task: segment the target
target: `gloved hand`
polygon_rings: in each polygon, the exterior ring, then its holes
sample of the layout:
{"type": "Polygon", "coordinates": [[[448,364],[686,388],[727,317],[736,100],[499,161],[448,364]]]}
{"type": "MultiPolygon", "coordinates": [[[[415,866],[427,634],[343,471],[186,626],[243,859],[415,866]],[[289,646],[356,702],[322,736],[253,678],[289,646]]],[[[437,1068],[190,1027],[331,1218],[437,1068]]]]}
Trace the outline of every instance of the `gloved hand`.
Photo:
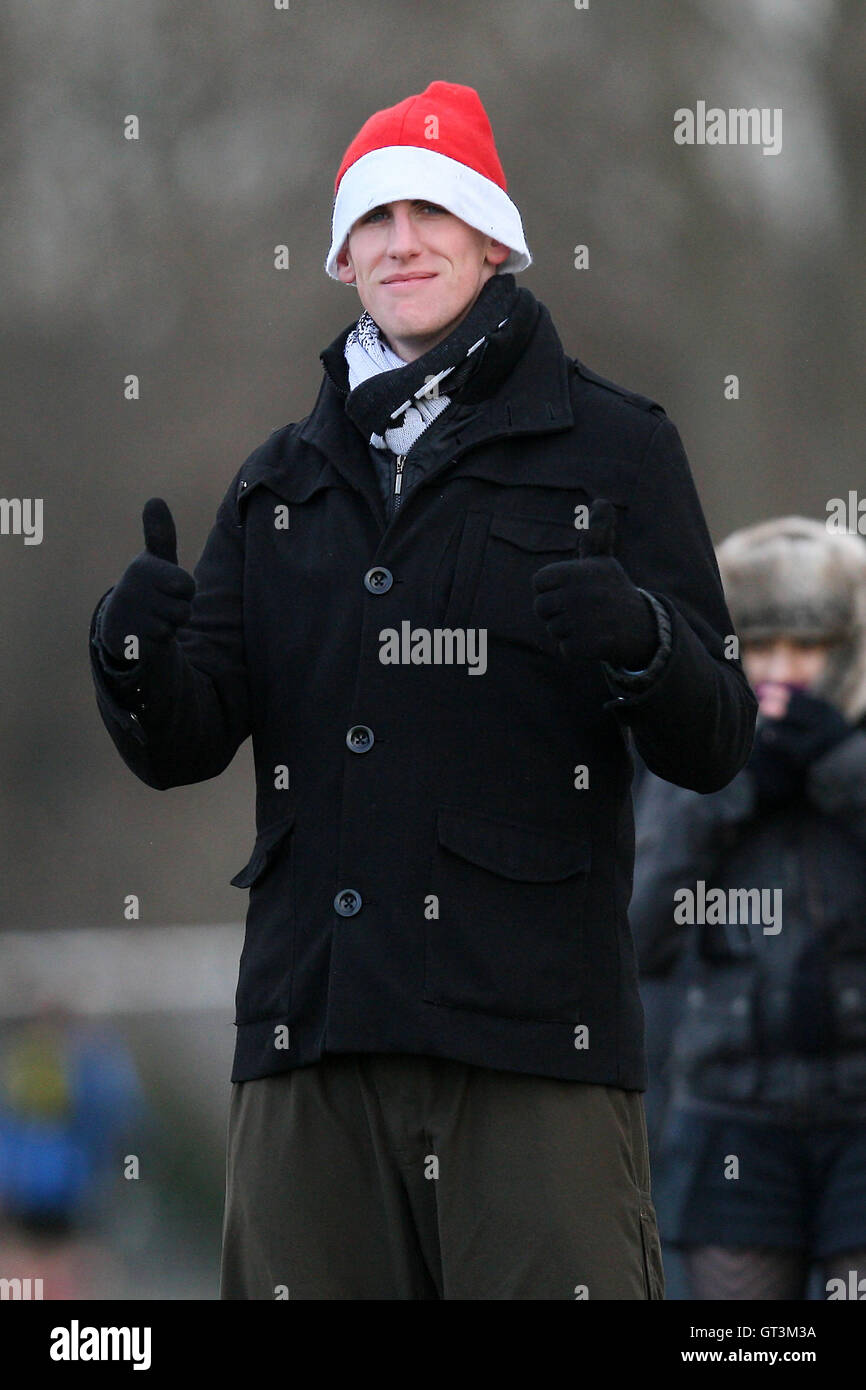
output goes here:
{"type": "Polygon", "coordinates": [[[794,688],[790,696],[786,713],[781,718],[768,721],[764,735],[771,745],[794,766],[802,770],[853,732],[853,728],[834,705],[804,689],[794,688]]]}
{"type": "Polygon", "coordinates": [[[600,659],[619,669],[642,670],[648,666],[659,645],[658,626],[652,606],[627,575],[619,561],[614,557],[615,513],[611,502],[597,498],[591,506],[588,527],[578,533],[576,558],[547,565],[534,574],[535,612],[546,624],[566,660],[573,662],[600,659]]]}
{"type": "Polygon", "coordinates": [[[759,804],[766,809],[775,808],[802,793],[808,765],[853,732],[852,726],[832,704],[800,688],[791,690],[785,714],[778,718],[759,716],[753,747],[747,765],[755,779],[759,804]]]}
{"type": "Polygon", "coordinates": [[[139,637],[139,660],[144,656],[146,644],[164,645],[173,638],[177,629],[188,620],[195,588],[195,578],[177,565],[176,527],[167,504],[161,498],[152,498],[144,505],[143,518],[145,548],[130,564],[110,594],[102,611],[100,633],[102,646],[118,665],[124,662],[126,640],[132,633],[139,637]]]}

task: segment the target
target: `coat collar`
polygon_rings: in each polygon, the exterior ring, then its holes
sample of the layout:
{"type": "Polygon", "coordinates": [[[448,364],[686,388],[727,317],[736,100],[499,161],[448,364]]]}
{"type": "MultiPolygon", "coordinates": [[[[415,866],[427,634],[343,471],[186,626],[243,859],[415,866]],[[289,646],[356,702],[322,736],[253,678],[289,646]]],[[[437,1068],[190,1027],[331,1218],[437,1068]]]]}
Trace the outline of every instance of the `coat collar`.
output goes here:
{"type": "MultiPolygon", "coordinates": [[[[526,348],[504,376],[491,345],[484,343],[478,354],[478,368],[456,395],[461,404],[480,404],[484,408],[477,414],[477,434],[472,443],[500,435],[541,432],[565,428],[573,423],[569,386],[570,364],[546,306],[525,289],[523,307],[532,324],[526,348]]],[[[358,434],[357,427],[347,420],[345,406],[348,390],[348,371],[343,349],[352,325],[348,326],[319,355],[326,372],[315,408],[306,421],[300,437],[329,453],[328,444],[345,439],[345,423],[358,434]]]]}
{"type": "MultiPolygon", "coordinates": [[[[545,450],[483,450],[476,447],[498,439],[568,431],[574,423],[570,386],[574,366],[565,353],[547,307],[532,296],[538,314],[526,347],[508,373],[485,395],[485,361],[459,392],[461,405],[478,407],[448,440],[449,460],[455,473],[489,478],[508,484],[531,484],[573,488],[575,484],[575,458],[566,441],[545,450]]],[[[263,482],[287,501],[303,501],[321,487],[352,486],[367,496],[374,511],[380,506],[367,442],[345,412],[349,378],[342,350],[353,324],[349,324],[319,355],[325,369],[316,402],[309,416],[297,426],[278,432],[283,444],[276,455],[265,446],[242,472],[238,488],[239,499],[257,482],[263,482]],[[292,441],[308,446],[299,453],[292,441]]]]}

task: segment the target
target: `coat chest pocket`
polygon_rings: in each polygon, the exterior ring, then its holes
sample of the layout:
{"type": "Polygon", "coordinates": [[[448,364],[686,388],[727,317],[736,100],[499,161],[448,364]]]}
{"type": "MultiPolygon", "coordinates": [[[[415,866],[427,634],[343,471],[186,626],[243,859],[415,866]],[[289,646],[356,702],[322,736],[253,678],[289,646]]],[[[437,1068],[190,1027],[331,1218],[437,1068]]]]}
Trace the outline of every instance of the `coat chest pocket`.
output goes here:
{"type": "Polygon", "coordinates": [[[467,627],[479,574],[484,560],[486,541],[491,517],[485,512],[470,510],[459,519],[446,544],[435,573],[432,588],[432,609],[438,623],[445,627],[467,627]]]}
{"type": "Polygon", "coordinates": [[[532,582],[534,574],[545,565],[575,558],[579,532],[568,519],[558,520],[521,515],[494,515],[490,523],[471,610],[467,626],[486,628],[490,634],[504,641],[556,654],[557,646],[546,626],[534,611],[535,593],[532,582]]]}
{"type": "Polygon", "coordinates": [[[293,811],[259,831],[249,862],[230,881],[234,886],[251,889],[236,997],[236,1023],[244,1024],[263,1019],[283,1017],[290,1013],[294,941],[293,868],[293,832],[295,816],[293,811]]]}
{"type": "Polygon", "coordinates": [[[578,1021],[583,961],[583,909],[591,856],[590,842],[562,837],[553,832],[451,807],[439,807],[429,889],[438,901],[438,919],[425,921],[424,1000],[506,1017],[573,1023],[578,1021]]]}

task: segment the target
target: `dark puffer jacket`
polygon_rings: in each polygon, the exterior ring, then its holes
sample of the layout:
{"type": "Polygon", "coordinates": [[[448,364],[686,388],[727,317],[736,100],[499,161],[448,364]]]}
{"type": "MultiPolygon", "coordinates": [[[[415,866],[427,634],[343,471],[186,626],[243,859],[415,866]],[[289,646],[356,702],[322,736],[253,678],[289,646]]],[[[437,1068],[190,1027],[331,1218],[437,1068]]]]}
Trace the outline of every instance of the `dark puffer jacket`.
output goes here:
{"type": "Polygon", "coordinates": [[[667,1068],[672,1104],[798,1124],[866,1117],[866,734],[863,722],[842,742],[811,764],[806,777],[806,795],[771,814],[758,813],[753,775],[748,766],[724,789],[704,796],[644,773],[636,799],[636,867],[630,917],[643,976],[664,976],[676,965],[683,971],[685,997],[667,1068]],[[698,883],[725,891],[726,915],[739,921],[689,925],[675,920],[679,889],[699,892],[698,883]],[[729,889],[765,889],[765,913],[740,910],[729,889]],[[770,922],[773,905],[781,902],[781,919],[770,922]]]}

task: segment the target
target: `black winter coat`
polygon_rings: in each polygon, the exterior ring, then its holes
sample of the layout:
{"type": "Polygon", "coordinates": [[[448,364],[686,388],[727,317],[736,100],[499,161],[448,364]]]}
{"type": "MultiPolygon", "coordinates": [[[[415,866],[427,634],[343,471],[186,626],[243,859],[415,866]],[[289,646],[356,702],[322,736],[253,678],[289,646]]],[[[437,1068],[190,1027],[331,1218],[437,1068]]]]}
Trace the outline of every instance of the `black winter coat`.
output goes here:
{"type": "Polygon", "coordinates": [[[643,975],[661,977],[675,969],[683,1003],[664,1071],[673,1105],[795,1125],[848,1122],[866,1116],[866,929],[863,906],[866,895],[866,734],[862,726],[808,767],[805,795],[770,813],[759,810],[751,770],[745,767],[724,789],[703,797],[645,774],[635,799],[637,855],[630,913],[643,975]],[[682,888],[696,889],[697,882],[726,893],[726,921],[689,925],[675,920],[675,894],[682,888]],[[765,907],[781,906],[781,914],[770,924],[753,898],[748,910],[729,895],[732,889],[766,889],[765,907]]]}
{"type": "Polygon", "coordinates": [[[565,355],[547,310],[541,304],[532,337],[516,364],[482,398],[451,406],[414,447],[427,463],[389,523],[365,438],[346,414],[345,329],[321,356],[326,372],[312,414],[275,432],[249,456],[227,489],[198,565],[191,617],[158,670],[138,668],[112,683],[98,658],[99,602],[91,624],[91,662],[100,712],[122,759],[145,784],[161,790],[216,777],[251,734],[258,782],[253,855],[231,882],[251,890],[236,1001],[235,1081],[314,1063],[324,1052],[416,1053],[522,1072],[644,1089],[646,1072],[636,958],[627,916],[634,852],[627,725],[650,769],[687,787],[712,792],[735,776],[750,752],[757,706],[739,663],[724,657],[723,641],[732,630],[707,529],[677,431],[658,404],[606,381],[565,355]],[[574,555],[574,507],[606,496],[619,508],[617,556],[632,579],[663,602],[672,624],[670,653],[649,688],[626,695],[598,662],[570,670],[533,608],[532,575],[544,565],[574,555]],[[407,629],[486,629],[486,671],[463,664],[383,664],[381,633],[407,629]],[[575,788],[577,765],[588,767],[589,787],[575,788]]]}

